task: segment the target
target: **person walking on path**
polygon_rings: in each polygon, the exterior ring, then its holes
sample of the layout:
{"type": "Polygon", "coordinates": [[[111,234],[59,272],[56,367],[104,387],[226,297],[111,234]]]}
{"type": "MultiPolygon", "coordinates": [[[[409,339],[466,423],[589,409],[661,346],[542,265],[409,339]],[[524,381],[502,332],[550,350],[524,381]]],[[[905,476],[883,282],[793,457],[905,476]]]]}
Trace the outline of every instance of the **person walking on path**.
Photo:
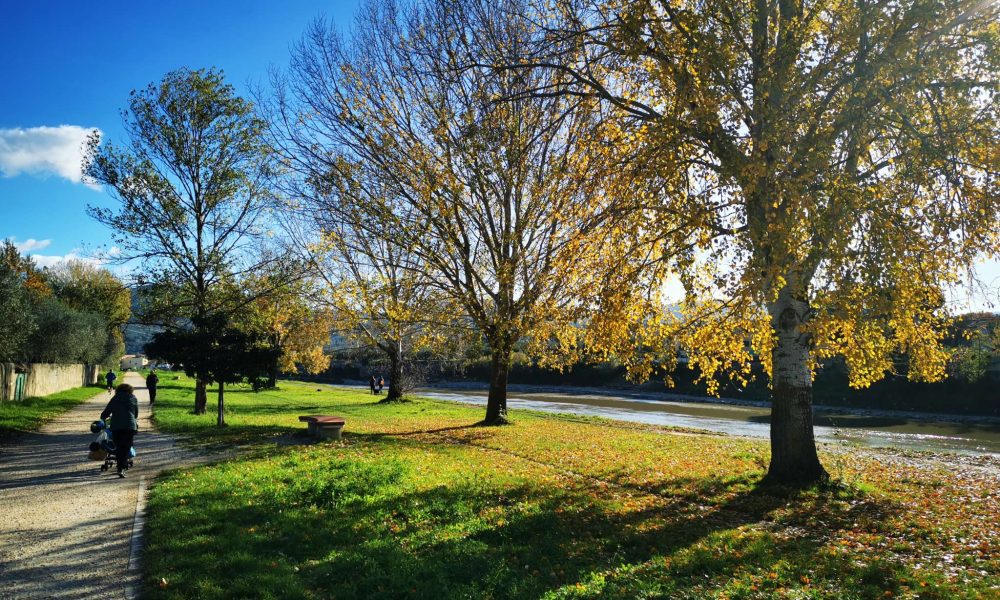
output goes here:
{"type": "Polygon", "coordinates": [[[113,391],[115,382],[117,377],[113,370],[114,369],[109,369],[109,370],[105,377],[107,385],[107,389],[109,393],[113,391]]]}
{"type": "Polygon", "coordinates": [[[374,375],[371,375],[369,383],[370,383],[370,388],[373,395],[377,394],[376,390],[376,386],[377,384],[376,379],[374,375]]]}
{"type": "Polygon", "coordinates": [[[128,384],[122,384],[117,387],[115,394],[109,402],[101,414],[101,419],[107,419],[110,415],[111,419],[109,426],[115,445],[115,450],[118,476],[124,479],[135,434],[138,427],[138,402],[134,394],[134,388],[128,384]]]}
{"type": "Polygon", "coordinates": [[[155,372],[155,370],[151,370],[149,374],[146,378],[146,385],[149,397],[149,404],[152,405],[155,401],[157,389],[158,381],[158,377],[155,372]]]}

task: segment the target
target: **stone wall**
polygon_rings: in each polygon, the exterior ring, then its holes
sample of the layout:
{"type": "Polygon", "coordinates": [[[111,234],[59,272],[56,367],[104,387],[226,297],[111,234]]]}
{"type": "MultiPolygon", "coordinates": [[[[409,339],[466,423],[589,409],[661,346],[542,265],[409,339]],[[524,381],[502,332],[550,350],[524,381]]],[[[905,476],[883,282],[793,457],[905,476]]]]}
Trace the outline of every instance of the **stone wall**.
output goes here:
{"type": "Polygon", "coordinates": [[[24,398],[44,396],[74,388],[89,385],[97,382],[98,374],[97,366],[78,364],[39,364],[17,365],[7,363],[0,365],[0,400],[8,401],[12,399],[14,394],[14,380],[17,373],[25,373],[25,383],[24,398]]]}

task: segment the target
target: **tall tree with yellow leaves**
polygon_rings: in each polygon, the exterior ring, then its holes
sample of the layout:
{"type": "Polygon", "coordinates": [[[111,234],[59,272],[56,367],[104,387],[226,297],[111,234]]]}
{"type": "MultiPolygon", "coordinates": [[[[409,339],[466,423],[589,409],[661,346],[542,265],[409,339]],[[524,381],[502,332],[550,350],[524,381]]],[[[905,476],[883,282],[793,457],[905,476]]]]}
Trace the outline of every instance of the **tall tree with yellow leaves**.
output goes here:
{"type": "Polygon", "coordinates": [[[932,381],[943,376],[947,357],[940,344],[948,314],[943,295],[981,255],[997,255],[1000,207],[1000,4],[981,0],[555,0],[534,13],[545,26],[532,61],[490,61],[502,71],[549,68],[566,76],[566,86],[537,88],[536,95],[598,98],[616,113],[594,151],[615,154],[621,165],[617,196],[637,199],[657,216],[645,234],[666,246],[671,270],[684,283],[686,295],[677,311],[643,316],[642,327],[623,328],[624,296],[612,294],[595,340],[611,346],[661,340],[679,344],[708,380],[724,370],[740,375],[757,355],[771,376],[772,395],[770,480],[807,483],[827,477],[816,453],[812,421],[812,377],[820,359],[844,356],[854,386],[866,386],[893,370],[892,356],[907,353],[909,378],[932,381]]]}
{"type": "MultiPolygon", "coordinates": [[[[286,150],[287,166],[314,183],[337,182],[339,195],[365,218],[358,222],[364,235],[352,238],[351,245],[376,244],[415,259],[397,265],[452,302],[484,337],[492,352],[492,370],[485,424],[507,423],[507,382],[514,344],[526,340],[538,355],[566,361],[576,350],[575,326],[583,317],[608,239],[616,237],[612,229],[605,230],[604,196],[591,189],[588,162],[578,151],[594,123],[595,102],[561,96],[545,98],[521,94],[541,86],[556,85],[563,76],[546,70],[497,76],[490,67],[469,67],[469,56],[482,54],[485,43],[510,60],[517,60],[532,29],[529,22],[496,12],[482,15],[464,12],[458,3],[432,0],[418,6],[400,6],[389,0],[365,4],[349,44],[323,23],[315,23],[295,50],[289,76],[277,79],[277,120],[286,133],[275,145],[286,150]],[[478,18],[495,18],[491,38],[476,36],[478,18]],[[496,100],[518,96],[508,103],[496,100]]],[[[392,285],[392,278],[382,274],[376,285],[392,285]]],[[[358,288],[358,298],[370,292],[358,288]]]]}

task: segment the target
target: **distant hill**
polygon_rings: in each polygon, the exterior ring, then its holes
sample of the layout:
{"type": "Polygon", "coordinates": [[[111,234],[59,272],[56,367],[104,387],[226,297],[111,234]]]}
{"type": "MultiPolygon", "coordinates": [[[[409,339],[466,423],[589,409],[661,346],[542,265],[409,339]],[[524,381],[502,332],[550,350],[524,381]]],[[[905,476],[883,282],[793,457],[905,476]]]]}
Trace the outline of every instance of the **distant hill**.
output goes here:
{"type": "Polygon", "coordinates": [[[137,323],[134,317],[139,312],[139,290],[136,288],[131,288],[131,309],[133,317],[126,325],[124,333],[125,343],[125,352],[128,354],[144,353],[144,345],[151,341],[154,334],[162,330],[162,327],[137,323]]]}
{"type": "Polygon", "coordinates": [[[154,334],[162,330],[162,327],[150,325],[146,325],[130,322],[125,326],[125,350],[127,354],[131,354],[144,353],[144,345],[151,341],[154,334]]]}

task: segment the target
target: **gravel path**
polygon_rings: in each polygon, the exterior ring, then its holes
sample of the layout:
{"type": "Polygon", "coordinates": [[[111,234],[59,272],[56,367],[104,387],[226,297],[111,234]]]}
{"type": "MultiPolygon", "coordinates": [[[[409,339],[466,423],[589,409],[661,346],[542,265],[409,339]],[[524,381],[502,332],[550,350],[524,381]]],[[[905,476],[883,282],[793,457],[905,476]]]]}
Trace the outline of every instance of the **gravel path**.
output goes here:
{"type": "Polygon", "coordinates": [[[140,493],[160,470],[196,461],[197,457],[179,447],[172,436],[156,432],[150,422],[148,396],[141,376],[129,372],[123,380],[135,386],[140,415],[135,465],[122,480],[111,470],[102,474],[99,469],[102,463],[86,460],[87,448],[95,436],[89,432],[89,424],[98,417],[111,395],[102,393],[58,417],[36,433],[23,435],[15,444],[0,447],[0,599],[50,599],[132,598],[138,588],[138,542],[132,552],[133,529],[141,533],[140,493]]]}

